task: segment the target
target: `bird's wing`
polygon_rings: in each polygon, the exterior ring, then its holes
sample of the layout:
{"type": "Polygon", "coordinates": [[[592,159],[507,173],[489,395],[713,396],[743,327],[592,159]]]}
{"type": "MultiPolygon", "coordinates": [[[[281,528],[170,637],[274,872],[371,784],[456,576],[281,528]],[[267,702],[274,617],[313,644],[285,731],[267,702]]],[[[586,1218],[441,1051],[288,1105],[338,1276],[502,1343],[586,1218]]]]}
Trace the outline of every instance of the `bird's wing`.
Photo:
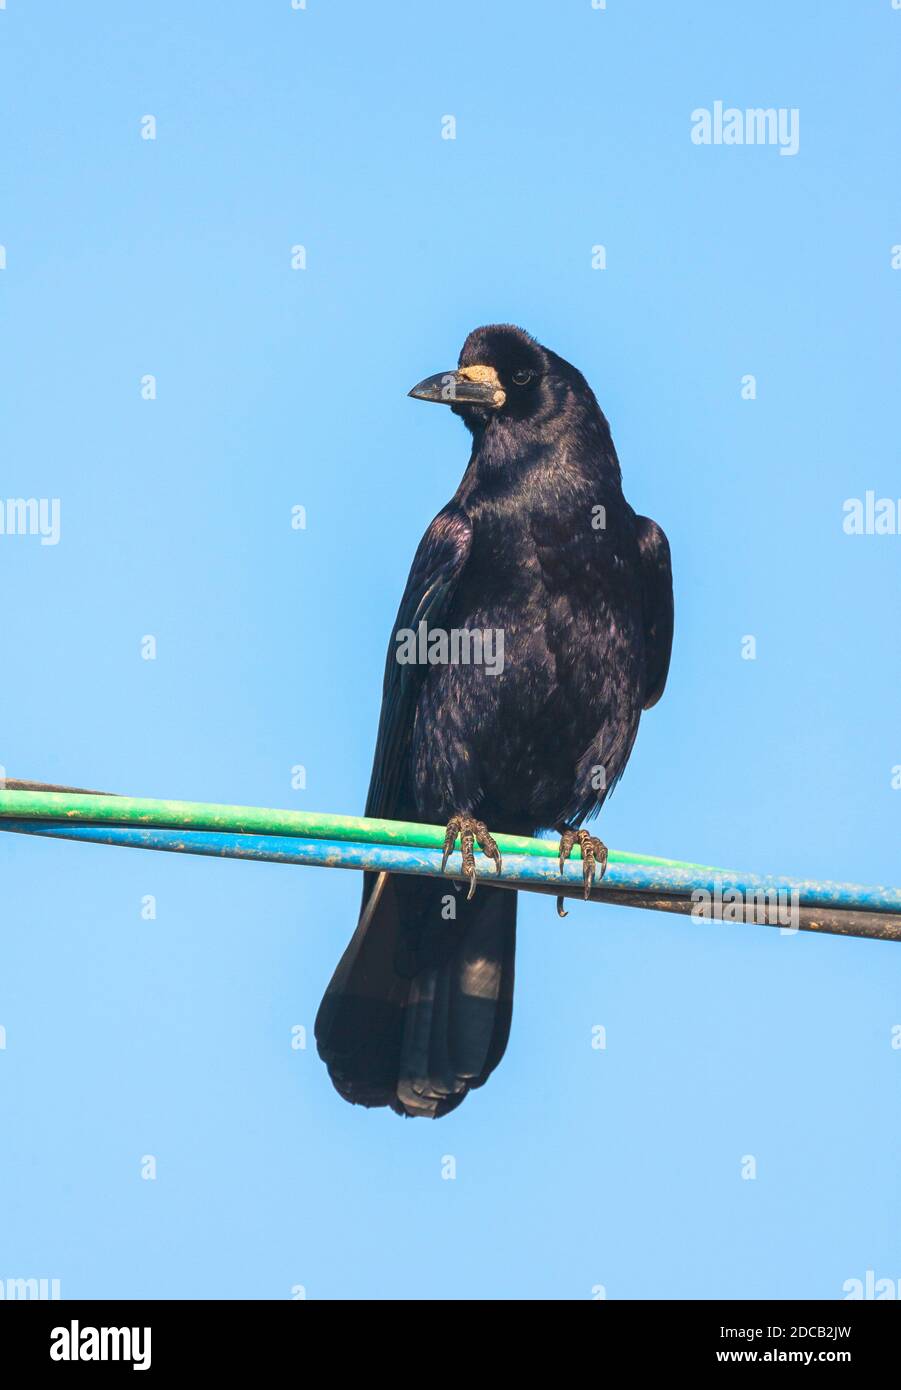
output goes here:
{"type": "Polygon", "coordinates": [[[405,782],[409,772],[407,753],[412,732],[417,699],[427,668],[419,664],[398,663],[396,635],[402,628],[418,632],[418,624],[424,620],[432,627],[440,627],[471,549],[472,527],[466,512],[452,502],[434,518],[418,547],[398,612],[386,659],[382,705],[372,773],[365,814],[371,818],[411,814],[405,782]]]}
{"type": "Polygon", "coordinates": [[[652,520],[639,515],[636,519],[640,554],[644,621],[646,682],[644,708],[648,709],[657,703],[664,691],[670,662],[674,623],[674,606],[670,548],[663,530],[652,520]]]}

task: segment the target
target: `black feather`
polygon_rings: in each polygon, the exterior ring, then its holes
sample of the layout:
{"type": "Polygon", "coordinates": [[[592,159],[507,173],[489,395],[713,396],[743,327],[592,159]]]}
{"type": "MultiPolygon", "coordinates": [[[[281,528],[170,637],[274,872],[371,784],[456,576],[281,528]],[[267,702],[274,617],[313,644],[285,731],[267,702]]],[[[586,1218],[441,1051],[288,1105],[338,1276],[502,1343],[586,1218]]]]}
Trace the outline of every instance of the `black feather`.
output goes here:
{"type": "MultiPolygon", "coordinates": [[[[451,403],[474,436],[471,459],[455,496],[431,524],[417,551],[388,646],[380,721],[366,813],[442,824],[458,813],[479,818],[495,835],[579,824],[597,812],[626,767],[643,709],[657,702],[666,684],[673,633],[672,577],[667,539],[654,521],[636,515],[623,496],[620,467],[607,422],[582,374],[517,328],[502,326],[476,330],[464,344],[459,366],[495,369],[502,404],[451,403]],[[424,621],[429,629],[486,631],[503,637],[503,662],[486,663],[399,664],[397,634],[424,621]]],[[[514,971],[516,894],[482,885],[470,902],[445,881],[392,878],[378,887],[366,876],[360,925],[323,999],[316,1027],[318,1046],[336,1086],[346,1098],[367,1105],[388,1105],[403,1114],[441,1116],[487,1079],[503,1055],[510,1029],[514,971]]]]}

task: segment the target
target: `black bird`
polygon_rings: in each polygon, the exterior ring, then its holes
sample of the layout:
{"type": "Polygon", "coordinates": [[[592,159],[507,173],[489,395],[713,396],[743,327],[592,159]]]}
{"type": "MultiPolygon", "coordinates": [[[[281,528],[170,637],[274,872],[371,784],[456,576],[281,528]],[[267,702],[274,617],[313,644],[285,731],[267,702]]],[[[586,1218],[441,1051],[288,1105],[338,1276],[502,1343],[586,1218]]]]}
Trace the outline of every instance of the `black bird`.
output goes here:
{"type": "Polygon", "coordinates": [[[483,885],[474,895],[473,843],[501,867],[493,832],[528,834],[549,826],[560,831],[560,870],[576,842],[582,849],[586,898],[598,868],[603,875],[608,851],[581,823],[598,811],[629,760],[642,711],[657,703],[666,683],[673,632],[673,598],[669,546],[660,526],[634,512],[623,496],[620,467],[607,421],[581,372],[516,327],[501,325],[476,329],[465,341],[456,370],[425,379],[408,394],[418,399],[447,403],[473,434],[473,451],[459,489],[431,523],[415,555],[387,653],[380,721],[365,815],[448,825],[444,863],[458,836],[471,886],[466,898],[440,880],[367,873],[358,925],[323,998],[316,1021],[317,1046],[336,1088],[347,1100],[412,1116],[442,1117],[485,1081],[503,1056],[512,1020],[516,893],[483,885]],[[487,633],[483,664],[447,659],[433,665],[400,660],[404,633],[487,633]]]}

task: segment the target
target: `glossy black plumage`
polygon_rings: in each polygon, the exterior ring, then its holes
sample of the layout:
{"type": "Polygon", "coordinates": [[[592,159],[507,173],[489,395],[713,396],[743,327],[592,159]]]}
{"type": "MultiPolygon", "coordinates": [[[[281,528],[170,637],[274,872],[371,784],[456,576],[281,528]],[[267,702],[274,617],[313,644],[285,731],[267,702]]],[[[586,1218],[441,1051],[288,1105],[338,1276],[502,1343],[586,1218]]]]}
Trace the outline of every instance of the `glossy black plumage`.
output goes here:
{"type": "MultiPolygon", "coordinates": [[[[417,550],[389,644],[382,707],[366,815],[443,823],[459,812],[476,816],[493,832],[532,833],[539,828],[577,826],[597,812],[627,764],[643,709],[657,703],[666,682],[674,626],[669,544],[656,523],[636,515],[623,496],[620,469],[608,425],[586,381],[576,369],[514,327],[494,325],[469,335],[455,373],[423,383],[422,399],[447,401],[473,433],[473,453],[456,495],[431,524],[417,550]],[[494,674],[477,664],[398,664],[396,634],[423,623],[434,629],[503,632],[503,669],[494,674]]],[[[443,1115],[485,1080],[504,1052],[511,1017],[516,894],[482,885],[469,902],[446,881],[366,876],[360,924],[323,999],[316,1025],[318,1046],[336,1086],[347,1099],[408,1114],[443,1115]]]]}

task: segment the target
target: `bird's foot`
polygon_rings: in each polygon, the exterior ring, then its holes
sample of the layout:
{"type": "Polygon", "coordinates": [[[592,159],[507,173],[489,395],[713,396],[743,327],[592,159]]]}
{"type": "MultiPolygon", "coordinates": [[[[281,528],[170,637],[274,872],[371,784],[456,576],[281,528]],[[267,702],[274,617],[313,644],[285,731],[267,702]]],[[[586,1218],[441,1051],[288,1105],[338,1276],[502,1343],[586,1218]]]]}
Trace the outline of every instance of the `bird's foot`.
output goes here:
{"type": "Polygon", "coordinates": [[[462,867],[470,882],[467,900],[473,897],[476,887],[476,876],[473,847],[475,841],[484,854],[494,863],[497,875],[502,871],[502,858],[494,839],[483,822],[463,814],[453,815],[448,824],[443,848],[442,873],[445,871],[448,858],[453,850],[458,834],[461,842],[462,867]]]}
{"type": "MultiPolygon", "coordinates": [[[[593,836],[585,829],[566,829],[562,832],[559,850],[559,862],[561,874],[575,844],[579,844],[582,852],[583,870],[584,898],[588,901],[593,885],[596,871],[599,871],[598,877],[603,878],[607,866],[608,856],[607,846],[598,838],[593,836]]],[[[560,895],[557,899],[557,914],[561,917],[568,915],[563,907],[564,898],[560,895]]]]}

